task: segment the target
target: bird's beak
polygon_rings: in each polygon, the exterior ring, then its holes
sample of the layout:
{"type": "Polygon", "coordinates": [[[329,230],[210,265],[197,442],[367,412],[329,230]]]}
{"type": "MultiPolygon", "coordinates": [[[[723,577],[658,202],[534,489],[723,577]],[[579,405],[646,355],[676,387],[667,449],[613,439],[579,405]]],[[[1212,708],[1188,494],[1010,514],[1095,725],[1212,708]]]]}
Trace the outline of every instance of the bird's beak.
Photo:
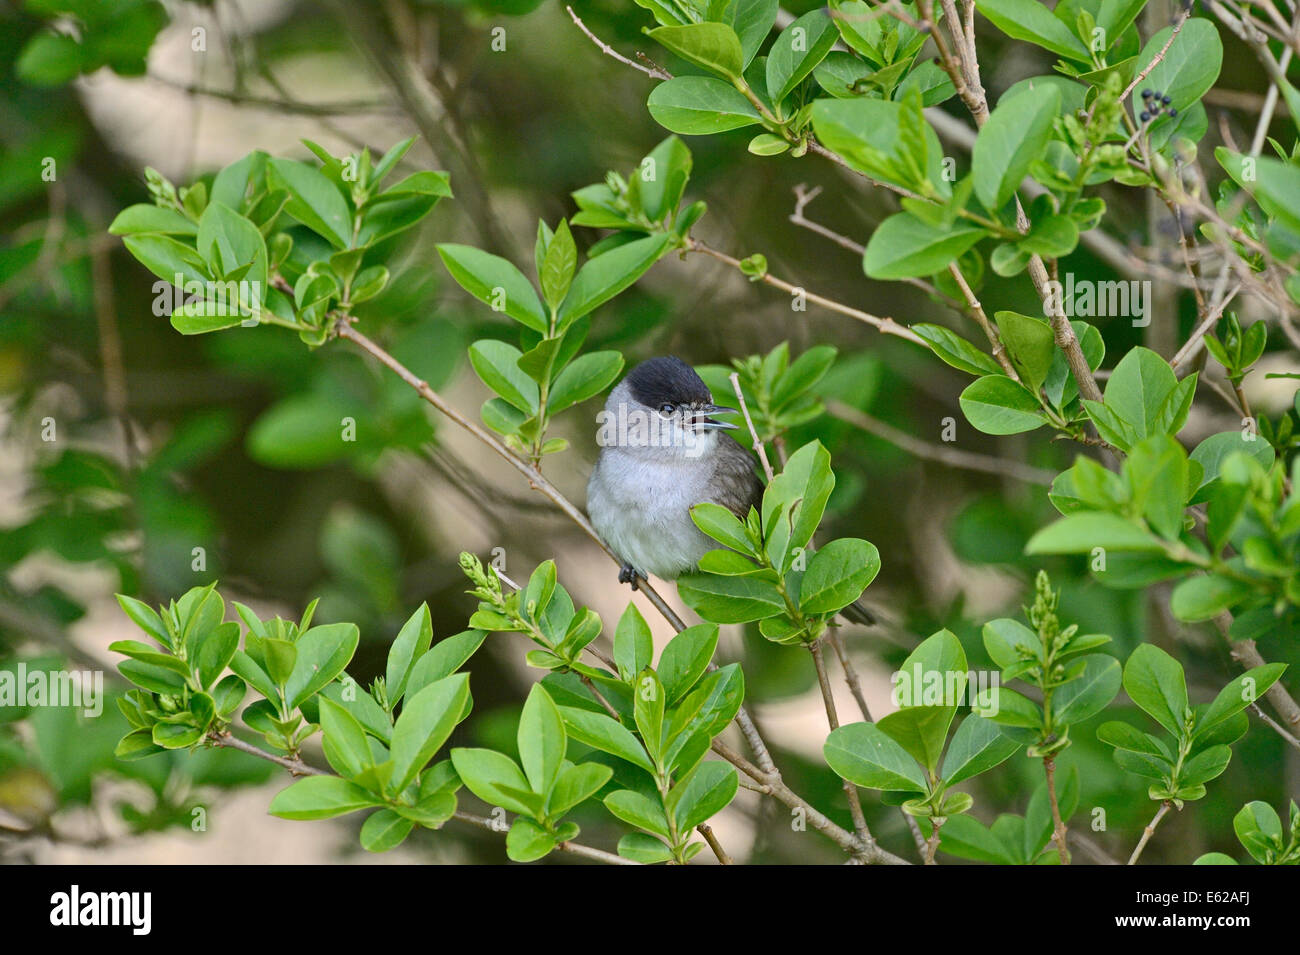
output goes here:
{"type": "Polygon", "coordinates": [[[736,409],[724,406],[708,405],[697,409],[692,419],[693,426],[698,430],[729,430],[738,428],[737,424],[715,420],[711,415],[718,414],[733,414],[737,413],[736,409]]]}

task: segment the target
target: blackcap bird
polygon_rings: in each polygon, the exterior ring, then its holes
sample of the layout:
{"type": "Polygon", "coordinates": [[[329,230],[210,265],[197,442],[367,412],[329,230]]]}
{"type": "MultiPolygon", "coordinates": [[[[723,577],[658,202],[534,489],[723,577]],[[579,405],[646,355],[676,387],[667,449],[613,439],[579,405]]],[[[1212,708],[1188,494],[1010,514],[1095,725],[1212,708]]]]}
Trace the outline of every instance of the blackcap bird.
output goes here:
{"type": "MultiPolygon", "coordinates": [[[[700,376],[679,358],[656,357],[638,364],[612,391],[598,419],[600,454],[589,480],[587,509],[595,529],[623,563],[618,580],[636,586],[636,574],[672,580],[695,569],[702,555],[721,546],[698,529],[691,518],[690,508],[706,501],[726,507],[744,522],[751,506],[761,509],[763,489],[750,453],[725,432],[738,426],[712,416],[736,410],[717,405],[700,376]]],[[[867,611],[856,605],[846,609],[845,615],[859,623],[875,622],[867,611]]]]}

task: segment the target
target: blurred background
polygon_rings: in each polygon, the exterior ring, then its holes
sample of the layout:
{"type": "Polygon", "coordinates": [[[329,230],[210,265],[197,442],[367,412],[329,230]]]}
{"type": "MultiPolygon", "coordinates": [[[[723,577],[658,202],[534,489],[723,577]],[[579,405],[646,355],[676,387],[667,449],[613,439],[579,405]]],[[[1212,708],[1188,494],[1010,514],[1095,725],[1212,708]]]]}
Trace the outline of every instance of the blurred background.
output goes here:
{"type": "MultiPolygon", "coordinates": [[[[363,685],[381,671],[390,640],[420,601],[430,603],[436,639],[461,631],[474,608],[456,554],[500,555],[516,581],[553,556],[565,586],[612,627],[629,596],[608,559],[486,450],[437,418],[402,384],[338,342],[313,351],[269,326],[189,339],[155,310],[154,280],[104,230],[119,209],[146,200],[144,166],[186,184],[255,149],[306,159],[305,137],[338,155],[419,135],[403,166],[450,170],[454,192],[401,248],[403,266],[382,296],[358,308],[362,324],[471,417],[488,394],[464,359],[468,342],[507,330],[499,316],[465,296],[441,268],[434,242],[464,241],[507,256],[530,274],[536,221],[572,215],[571,191],[632,167],[664,136],[643,105],[653,81],[601,53],[556,2],[30,0],[0,4],[0,668],[23,660],[103,670],[109,692],[120,692],[108,643],[136,635],[112,597],[119,591],[159,604],[215,577],[227,599],[291,618],[319,595],[318,621],[356,621],[363,641],[350,671],[363,685]],[[356,418],[357,441],[338,442],[338,420],[356,418]],[[32,46],[54,26],[64,39],[32,46]]],[[[799,429],[794,445],[818,436],[831,450],[838,479],[827,531],[872,540],[884,567],[866,597],[884,623],[844,632],[874,706],[888,708],[889,674],[920,639],[945,626],[961,636],[974,667],[987,666],[978,628],[993,616],[1019,616],[1040,565],[1063,590],[1063,620],[1112,635],[1121,658],[1141,639],[1169,648],[1187,665],[1193,700],[1208,699],[1235,669],[1219,636],[1171,620],[1165,589],[1104,590],[1077,561],[1024,559],[1024,541],[1053,515],[1045,484],[1081,450],[1032,435],[993,439],[969,428],[956,405],[967,378],[908,344],[823,310],[792,311],[789,299],[709,259],[667,260],[595,316],[588,348],[620,348],[629,362],[668,352],[700,366],[771,350],[831,343],[841,354],[819,391],[857,411],[856,425],[825,415],[799,429]],[[953,448],[991,457],[973,467],[950,460],[953,448]],[[957,441],[940,440],[950,418],[957,441]]],[[[59,709],[0,709],[0,860],[12,862],[503,862],[503,839],[452,824],[375,858],[357,847],[356,821],[286,822],[265,815],[268,798],[288,781],[276,768],[234,752],[173,753],[125,764],[111,754],[126,725],[110,702],[100,720],[59,709]]],[[[916,287],[867,281],[858,255],[790,221],[797,185],[825,188],[803,215],[862,243],[896,201],[821,159],[750,156],[745,131],[688,141],[696,163],[686,198],[710,205],[695,234],[738,258],[762,251],[776,276],[899,321],[961,326],[960,316],[916,287]]],[[[808,655],[729,626],[720,654],[744,661],[749,703],[792,787],[847,825],[842,788],[820,759],[825,718],[808,655]]],[[[1186,861],[1213,849],[1240,855],[1230,818],[1250,798],[1284,806],[1300,767],[1276,734],[1252,731],[1208,797],[1167,820],[1146,861],[1186,861]]],[[[1060,761],[1080,778],[1075,824],[1100,846],[1125,852],[1150,814],[1146,793],[1084,732],[1060,761]],[[1095,808],[1105,809],[1105,831],[1090,831],[1095,808]]],[[[532,680],[516,637],[495,635],[472,661],[475,713],[454,737],[511,751],[518,709],[532,680]]],[[[744,790],[714,827],[733,856],[759,862],[840,861],[831,844],[793,832],[785,808],[744,790]]],[[[1265,82],[1254,58],[1225,33],[1226,54],[1200,155],[1220,141],[1249,139],[1265,82]]],[[[1110,187],[1112,249],[1179,268],[1173,219],[1135,191],[1110,187]]],[[[1195,302],[1156,282],[1152,326],[1100,322],[1112,354],[1142,341],[1162,350],[1191,324],[1195,302]]],[[[546,459],[552,480],[580,504],[594,451],[595,400],[561,419],[573,449],[546,459]]],[[[588,28],[621,51],[663,56],[639,32],[652,18],[629,0],[576,3],[588,28]]],[[[1016,756],[975,796],[977,817],[1023,812],[1042,773],[1038,761],[1016,756]]],[[[1299,366],[1296,354],[1272,350],[1245,384],[1252,406],[1275,416],[1291,404],[1296,382],[1262,375],[1299,366]]],[[[993,99],[1018,79],[1051,71],[1047,53],[1021,44],[995,49],[983,77],[993,99]]],[[[868,822],[889,849],[913,854],[899,812],[867,799],[868,822]]],[[[988,275],[982,296],[1002,308],[1036,309],[1029,283],[988,275]]],[[[1241,426],[1228,403],[1197,402],[1186,439],[1241,426]]],[[[1077,278],[1116,278],[1115,265],[1082,246],[1068,262],[1077,278]]],[[[617,833],[597,813],[581,820],[586,842],[611,846],[617,833]]],[[[1300,663],[1295,639],[1260,645],[1266,659],[1300,663]]],[[[643,602],[661,645],[670,631],[643,602]]],[[[945,144],[965,170],[969,154],[945,144]]],[[[578,228],[580,247],[601,236],[578,228]]]]}

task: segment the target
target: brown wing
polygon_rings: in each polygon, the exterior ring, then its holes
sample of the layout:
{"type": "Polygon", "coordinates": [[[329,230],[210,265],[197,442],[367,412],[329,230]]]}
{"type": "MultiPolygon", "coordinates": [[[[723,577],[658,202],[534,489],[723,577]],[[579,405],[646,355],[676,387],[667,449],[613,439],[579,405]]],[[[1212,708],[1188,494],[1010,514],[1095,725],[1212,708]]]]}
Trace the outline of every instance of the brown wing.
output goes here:
{"type": "Polygon", "coordinates": [[[734,440],[724,435],[720,439],[717,451],[714,456],[713,495],[714,502],[726,507],[734,513],[740,520],[744,521],[751,506],[759,507],[763,491],[763,486],[755,471],[753,460],[749,453],[734,440]]]}

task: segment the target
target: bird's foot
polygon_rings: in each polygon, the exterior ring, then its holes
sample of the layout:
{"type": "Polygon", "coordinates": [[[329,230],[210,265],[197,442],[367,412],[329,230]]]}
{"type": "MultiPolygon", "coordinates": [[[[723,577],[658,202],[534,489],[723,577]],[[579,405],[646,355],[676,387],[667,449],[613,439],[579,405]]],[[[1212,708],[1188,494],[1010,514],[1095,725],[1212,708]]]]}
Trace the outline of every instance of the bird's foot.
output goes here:
{"type": "Polygon", "coordinates": [[[620,568],[618,579],[620,583],[630,584],[633,591],[638,589],[637,578],[637,570],[629,563],[623,563],[620,568]]]}

